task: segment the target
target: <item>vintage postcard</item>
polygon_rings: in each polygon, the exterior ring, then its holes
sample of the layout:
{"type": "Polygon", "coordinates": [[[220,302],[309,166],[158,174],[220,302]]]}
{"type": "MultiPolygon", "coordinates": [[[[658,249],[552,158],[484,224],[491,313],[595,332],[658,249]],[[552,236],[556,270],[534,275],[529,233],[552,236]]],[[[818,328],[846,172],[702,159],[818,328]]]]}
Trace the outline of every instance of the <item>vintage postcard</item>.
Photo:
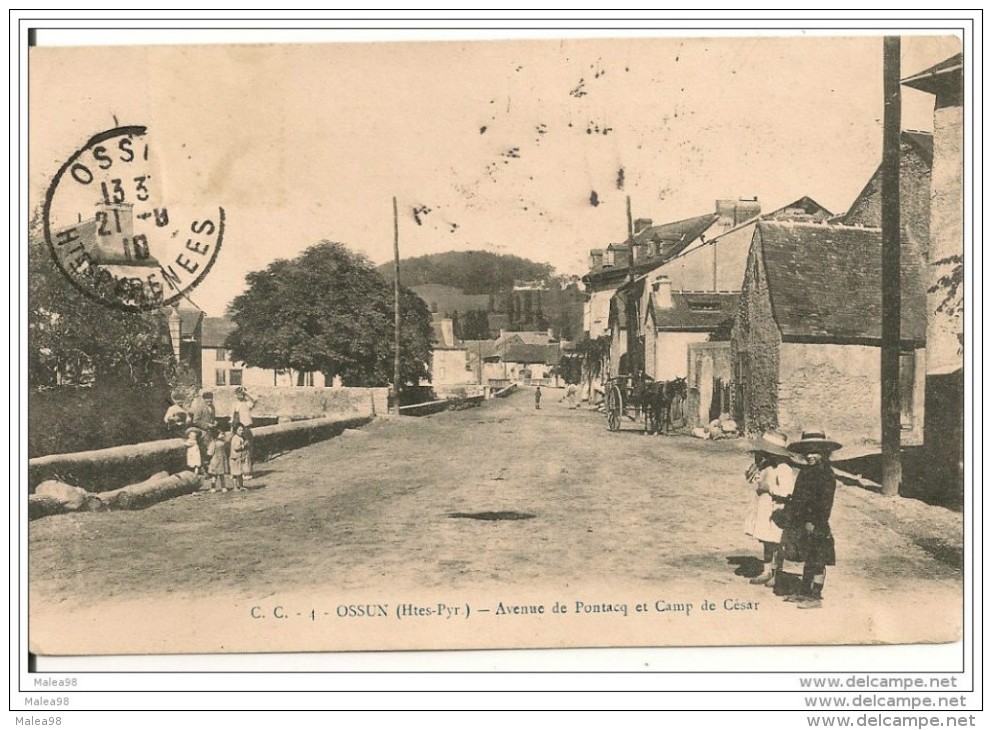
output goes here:
{"type": "Polygon", "coordinates": [[[189,45],[178,31],[173,44],[29,49],[28,410],[28,630],[30,651],[41,656],[529,648],[931,644],[960,642],[964,623],[964,81],[970,59],[955,35],[770,35],[189,45]]]}

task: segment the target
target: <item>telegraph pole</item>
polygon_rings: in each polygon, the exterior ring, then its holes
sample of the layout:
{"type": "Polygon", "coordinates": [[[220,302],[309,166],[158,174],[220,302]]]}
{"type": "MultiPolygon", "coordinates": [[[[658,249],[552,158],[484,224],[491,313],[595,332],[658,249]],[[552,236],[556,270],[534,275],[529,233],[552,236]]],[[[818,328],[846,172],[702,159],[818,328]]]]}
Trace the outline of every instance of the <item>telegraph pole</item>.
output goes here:
{"type": "Polygon", "coordinates": [[[394,394],[395,414],[399,415],[400,402],[399,398],[400,388],[400,331],[401,327],[400,304],[400,269],[399,246],[398,215],[397,200],[395,195],[392,199],[394,223],[394,384],[393,388],[394,394]]]}
{"type": "Polygon", "coordinates": [[[636,304],[635,294],[633,285],[635,277],[633,227],[630,196],[626,195],[626,202],[628,261],[627,325],[627,337],[628,371],[631,376],[635,371],[635,351],[637,340],[636,333],[637,327],[636,304]]]}
{"type": "Polygon", "coordinates": [[[883,43],[883,90],[884,96],[882,184],[882,253],[881,270],[882,292],[881,353],[881,426],[882,448],[882,494],[888,496],[897,496],[902,479],[901,458],[900,346],[901,334],[900,209],[899,185],[900,173],[901,105],[900,76],[900,36],[885,36],[883,43]]]}

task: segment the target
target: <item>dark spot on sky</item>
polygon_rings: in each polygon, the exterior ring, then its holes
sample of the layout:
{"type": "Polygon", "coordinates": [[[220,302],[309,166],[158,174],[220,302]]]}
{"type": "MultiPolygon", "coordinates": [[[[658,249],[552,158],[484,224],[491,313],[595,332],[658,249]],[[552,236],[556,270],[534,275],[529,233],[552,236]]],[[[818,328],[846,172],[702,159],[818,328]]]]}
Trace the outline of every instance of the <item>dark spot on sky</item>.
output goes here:
{"type": "Polygon", "coordinates": [[[588,94],[584,89],[584,79],[580,78],[578,85],[569,92],[570,95],[577,98],[580,98],[588,94]]]}
{"type": "Polygon", "coordinates": [[[625,67],[625,72],[629,72],[630,70],[630,68],[629,67],[625,67]]]}
{"type": "Polygon", "coordinates": [[[412,211],[415,221],[418,226],[422,225],[422,217],[425,216],[431,212],[431,208],[425,206],[418,206],[413,208],[412,211]]]}
{"type": "Polygon", "coordinates": [[[589,202],[591,206],[596,207],[600,205],[600,200],[597,192],[594,189],[589,196],[589,202]]]}
{"type": "Polygon", "coordinates": [[[487,130],[487,125],[484,125],[480,127],[479,132],[480,134],[484,134],[487,130]]]}
{"type": "Polygon", "coordinates": [[[620,167],[618,171],[616,181],[616,185],[618,190],[623,190],[625,181],[625,171],[623,167],[620,167]]]}
{"type": "Polygon", "coordinates": [[[675,58],[675,62],[679,62],[679,56],[676,56],[675,58]]]}

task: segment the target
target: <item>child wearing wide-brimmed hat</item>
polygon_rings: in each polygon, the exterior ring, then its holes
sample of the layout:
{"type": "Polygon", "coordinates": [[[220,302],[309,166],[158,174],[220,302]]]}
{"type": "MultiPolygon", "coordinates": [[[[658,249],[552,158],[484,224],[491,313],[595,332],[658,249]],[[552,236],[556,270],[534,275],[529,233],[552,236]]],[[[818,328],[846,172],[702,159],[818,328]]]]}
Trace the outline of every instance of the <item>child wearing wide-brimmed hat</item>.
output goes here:
{"type": "Polygon", "coordinates": [[[751,579],[750,583],[775,587],[776,576],[784,563],[781,548],[782,529],[776,522],[776,516],[782,510],[792,494],[794,483],[794,473],[790,462],[794,457],[787,447],[788,440],[784,434],[772,430],[749,442],[748,449],[754,456],[754,462],[746,473],[751,490],[745,521],[745,533],[759,540],[763,547],[763,572],[751,579]]]}
{"type": "Polygon", "coordinates": [[[829,523],[836,486],[836,477],[830,465],[830,454],[841,447],[841,443],[828,439],[822,430],[805,430],[800,440],[789,445],[789,450],[806,458],[807,466],[803,467],[797,477],[793,494],[786,511],[786,523],[782,540],[786,559],[804,562],[802,586],[799,593],[785,599],[797,603],[799,608],[818,608],[822,606],[826,567],[835,565],[836,557],[834,538],[829,523]]]}

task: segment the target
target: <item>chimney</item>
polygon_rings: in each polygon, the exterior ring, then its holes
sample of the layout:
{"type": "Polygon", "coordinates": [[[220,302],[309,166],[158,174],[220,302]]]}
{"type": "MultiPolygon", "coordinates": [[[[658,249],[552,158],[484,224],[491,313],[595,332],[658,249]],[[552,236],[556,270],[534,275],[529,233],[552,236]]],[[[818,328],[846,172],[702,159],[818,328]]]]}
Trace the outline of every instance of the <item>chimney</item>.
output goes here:
{"type": "Polygon", "coordinates": [[[590,269],[596,269],[603,265],[603,249],[594,249],[590,251],[589,265],[590,269]]]}
{"type": "Polygon", "coordinates": [[[649,218],[639,218],[634,220],[633,227],[634,225],[634,233],[635,235],[652,226],[653,221],[649,218]]]}
{"type": "Polygon", "coordinates": [[[606,249],[605,254],[603,261],[603,267],[613,267],[615,263],[615,249],[611,246],[606,249]]]}
{"type": "Polygon", "coordinates": [[[734,225],[736,208],[736,201],[727,199],[718,199],[715,204],[715,213],[719,216],[716,224],[728,229],[734,225]]]}
{"type": "Polygon", "coordinates": [[[443,341],[443,346],[448,347],[454,346],[455,340],[453,330],[453,320],[449,318],[446,318],[441,321],[441,325],[443,341]]]}
{"type": "Polygon", "coordinates": [[[740,198],[735,208],[735,221],[734,225],[738,225],[756,216],[760,215],[761,209],[757,195],[752,198],[740,198]]]}
{"type": "Polygon", "coordinates": [[[652,284],[652,288],[654,295],[654,304],[657,309],[671,309],[673,305],[672,302],[672,283],[667,275],[660,275],[652,284]]]}

